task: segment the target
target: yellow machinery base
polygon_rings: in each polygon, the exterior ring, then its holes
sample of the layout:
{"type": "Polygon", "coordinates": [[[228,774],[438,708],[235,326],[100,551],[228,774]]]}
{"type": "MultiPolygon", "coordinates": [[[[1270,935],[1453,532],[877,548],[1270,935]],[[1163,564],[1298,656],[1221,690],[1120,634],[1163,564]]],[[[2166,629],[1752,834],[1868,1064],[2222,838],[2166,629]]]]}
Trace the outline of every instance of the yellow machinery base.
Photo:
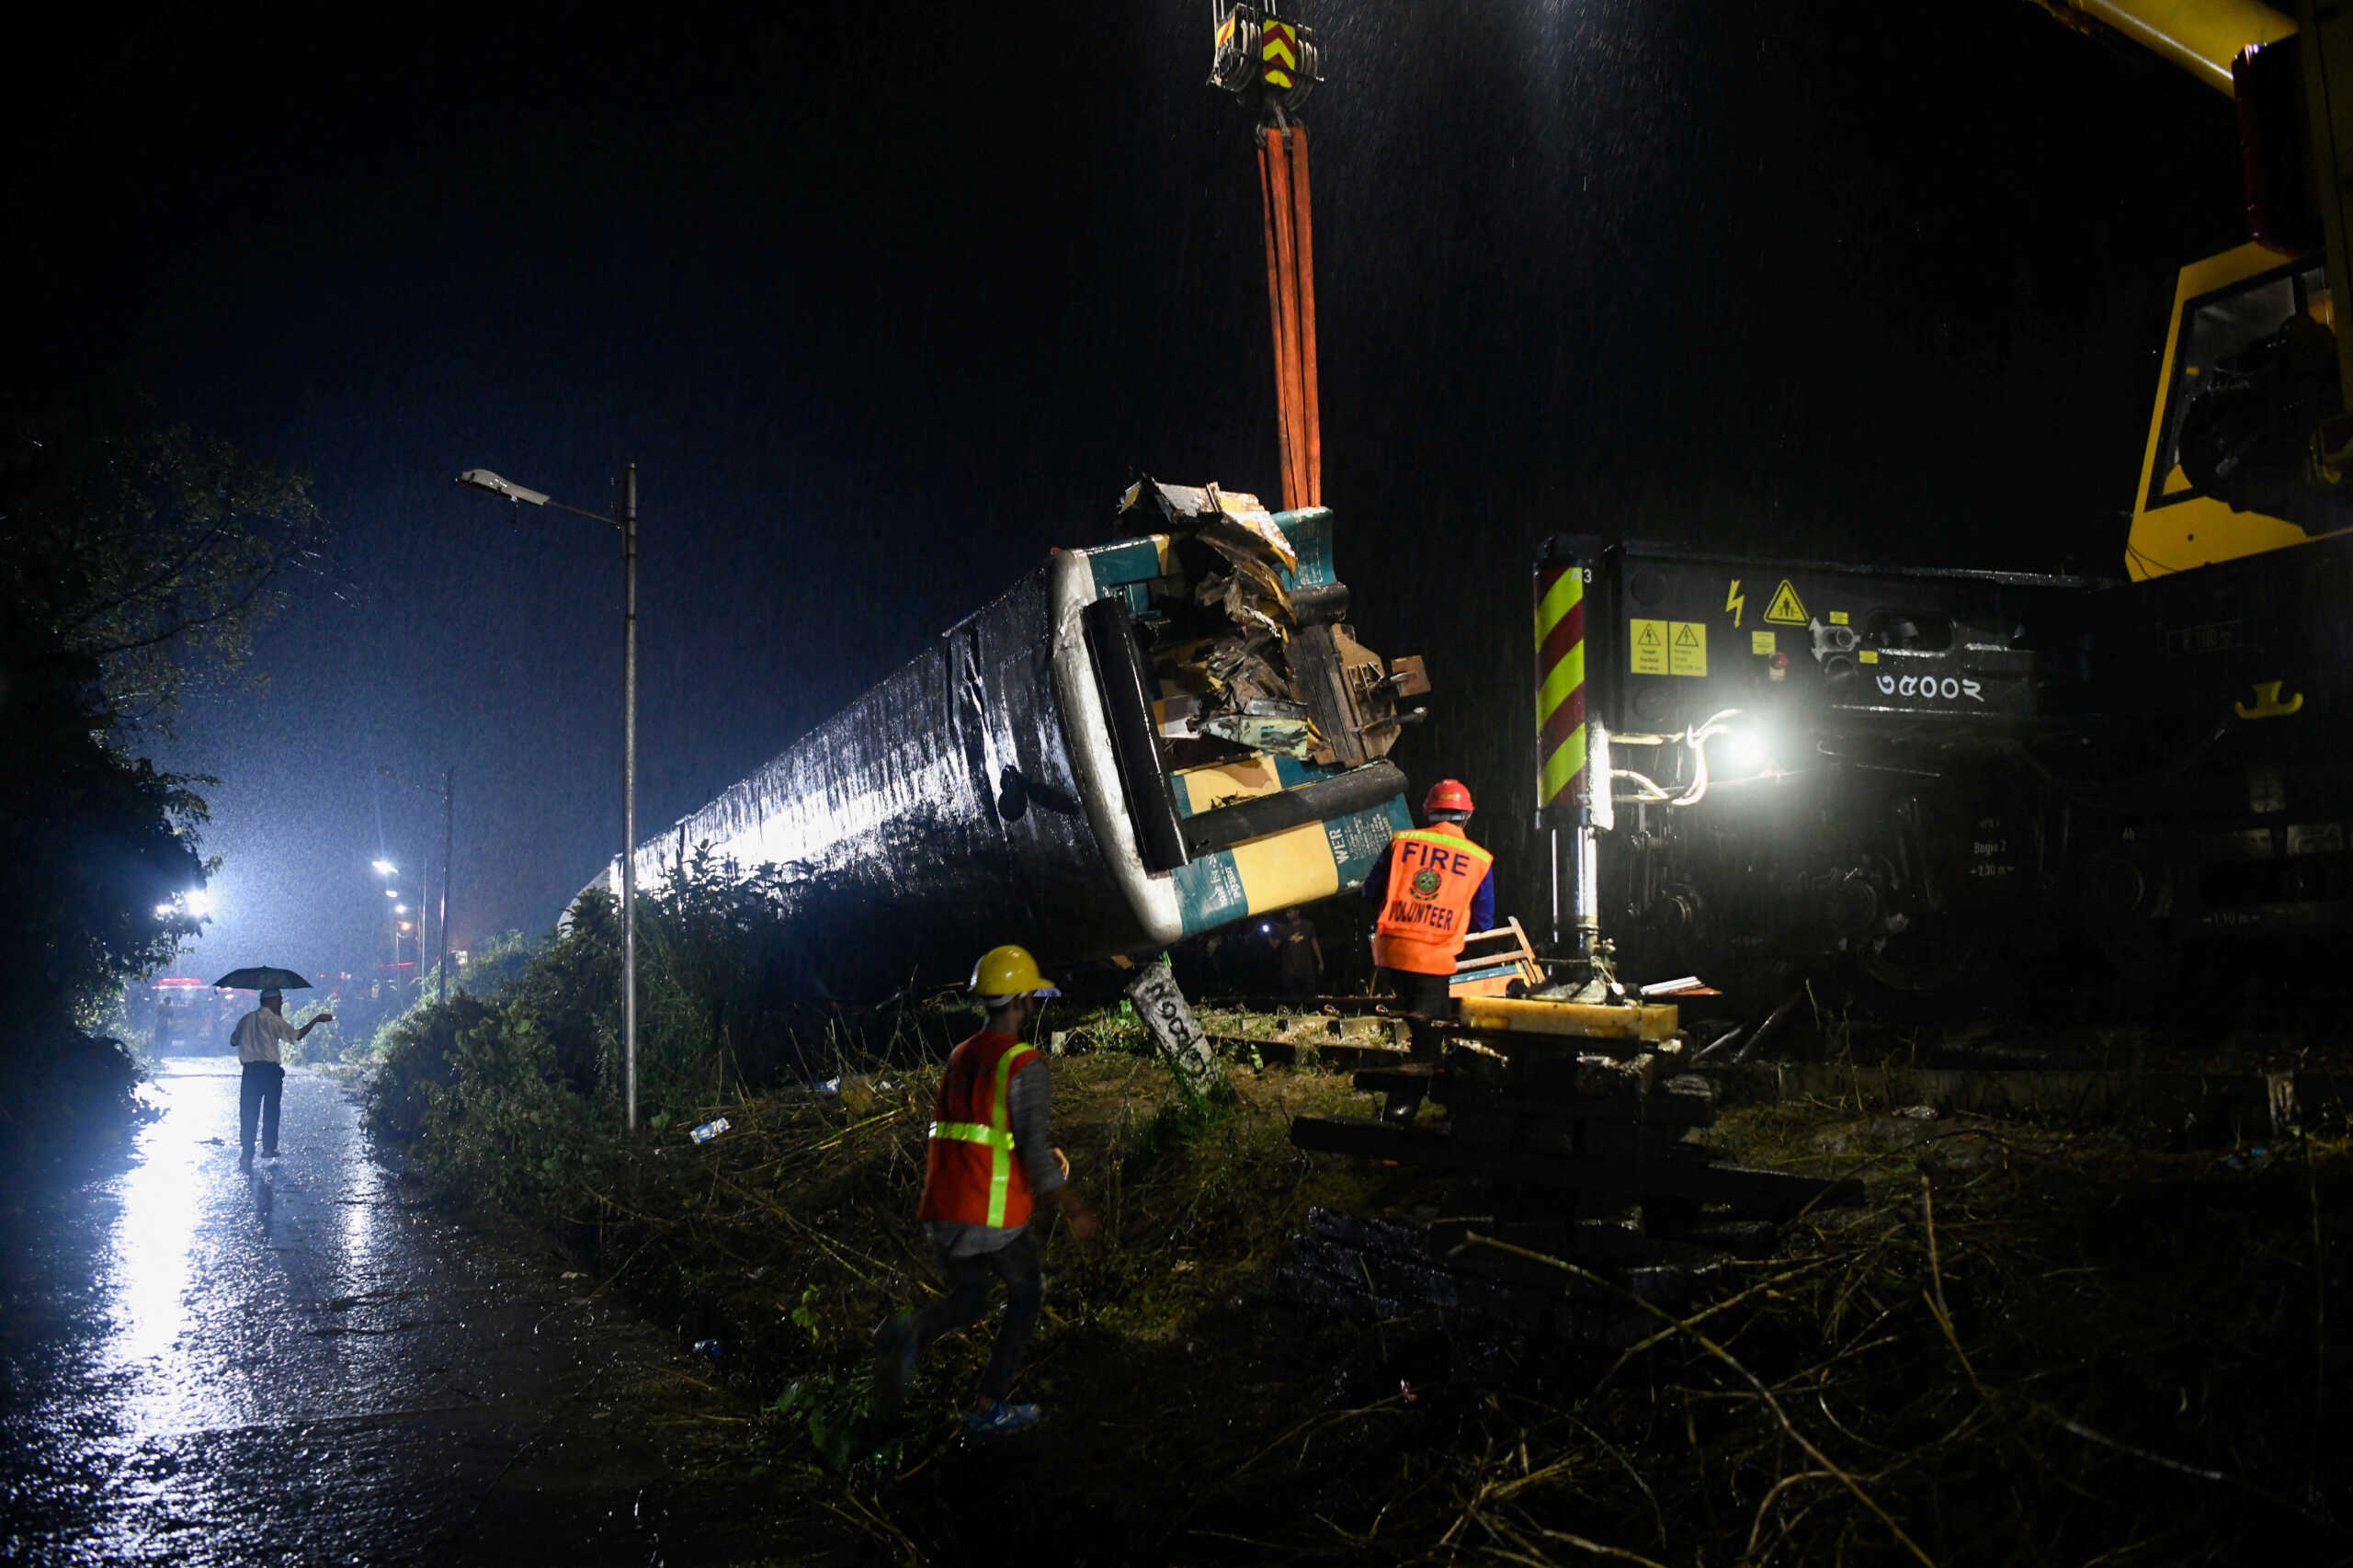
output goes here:
{"type": "Polygon", "coordinates": [[[1467,996],[1456,999],[1457,1018],[1461,1027],[1486,1032],[1616,1040],[1663,1041],[1675,1038],[1678,1028],[1678,1010],[1675,1006],[1647,1003],[1604,1005],[1532,998],[1467,996]]]}

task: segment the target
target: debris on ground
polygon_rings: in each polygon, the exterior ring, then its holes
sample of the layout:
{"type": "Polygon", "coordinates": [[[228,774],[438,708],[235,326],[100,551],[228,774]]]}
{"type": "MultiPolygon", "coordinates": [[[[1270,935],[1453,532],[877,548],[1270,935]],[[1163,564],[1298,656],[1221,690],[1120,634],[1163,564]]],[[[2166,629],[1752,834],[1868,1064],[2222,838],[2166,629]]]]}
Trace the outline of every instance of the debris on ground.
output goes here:
{"type": "MultiPolygon", "coordinates": [[[[1597,1267],[1611,1237],[1572,1257],[1462,1224],[1443,1175],[1292,1148],[1291,1120],[1361,1108],[1354,1072],[1279,1065],[1233,1074],[1230,1104],[1188,1102],[1118,1007],[1055,1022],[1085,1049],[1054,1061],[1054,1130],[1105,1229],[1091,1244],[1046,1229],[1047,1310],[1014,1398],[1040,1404],[1046,1419],[1002,1450],[1055,1478],[1064,1507],[1023,1515],[990,1550],[1051,1561],[1121,1561],[1149,1540],[1154,1562],[1358,1561],[1472,1555],[1528,1562],[2085,1560],[2131,1542],[2122,1562],[2226,1561],[2258,1538],[2314,1558],[2345,1554],[2353,1493],[2328,1433],[2346,1401],[2347,1316],[2323,1308],[2353,1283],[2328,1219],[2353,1201],[2345,1142],[2313,1131],[2239,1146],[2225,1166],[2160,1123],[1954,1113],[1906,1118],[1907,1098],[1728,1096],[1693,1137],[1726,1161],[1855,1185],[1862,1201],[1777,1223],[1690,1214],[1668,1253],[1597,1267]],[[1370,1282],[1351,1302],[1326,1290],[1344,1254],[1370,1282]]],[[[870,1381],[873,1325],[938,1287],[914,1213],[934,1069],[901,1062],[841,1077],[862,1094],[735,1096],[693,1118],[731,1121],[730,1136],[662,1159],[609,1160],[583,1169],[565,1223],[596,1274],[695,1343],[726,1346],[705,1371],[745,1402],[737,1478],[759,1476],[779,1514],[843,1560],[968,1562],[969,1498],[999,1463],[957,1436],[989,1338],[984,1329],[943,1340],[920,1365],[904,1422],[881,1418],[870,1381]]],[[[1211,1040],[1267,1039],[1357,1023],[1312,1014],[1262,1025],[1205,1013],[1211,1040]]]]}

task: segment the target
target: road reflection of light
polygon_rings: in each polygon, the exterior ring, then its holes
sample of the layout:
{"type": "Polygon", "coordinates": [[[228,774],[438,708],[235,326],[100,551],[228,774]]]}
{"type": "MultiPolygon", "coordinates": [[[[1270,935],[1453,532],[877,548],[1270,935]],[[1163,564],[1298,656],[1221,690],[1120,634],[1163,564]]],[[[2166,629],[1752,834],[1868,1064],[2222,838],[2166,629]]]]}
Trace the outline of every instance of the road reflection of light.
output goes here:
{"type": "Polygon", "coordinates": [[[116,1241],[115,1346],[121,1360],[137,1361],[169,1353],[180,1336],[187,1316],[184,1298],[189,1277],[202,1186],[198,1166],[200,1153],[173,1123],[180,1119],[168,1108],[164,1119],[142,1131],[141,1159],[123,1177],[116,1241]]]}
{"type": "Polygon", "coordinates": [[[221,1381],[199,1354],[226,1324],[193,1321],[188,1303],[232,1239],[220,1232],[233,1215],[253,1230],[247,1182],[232,1174],[226,1186],[220,1165],[232,1144],[203,1142],[222,1132],[222,1108],[232,1138],[235,1128],[235,1080],[222,1084],[219,1062],[164,1063],[144,1096],[164,1114],[140,1131],[137,1161],[122,1176],[108,1290],[113,1330],[108,1360],[125,1378],[117,1409],[125,1437],[198,1428],[228,1419],[221,1381]]]}
{"type": "Polygon", "coordinates": [[[381,1263],[378,1254],[381,1245],[379,1199],[384,1196],[377,1181],[378,1172],[371,1166],[358,1166],[335,1200],[341,1210],[341,1256],[335,1262],[346,1290],[356,1293],[367,1291],[381,1263]]]}

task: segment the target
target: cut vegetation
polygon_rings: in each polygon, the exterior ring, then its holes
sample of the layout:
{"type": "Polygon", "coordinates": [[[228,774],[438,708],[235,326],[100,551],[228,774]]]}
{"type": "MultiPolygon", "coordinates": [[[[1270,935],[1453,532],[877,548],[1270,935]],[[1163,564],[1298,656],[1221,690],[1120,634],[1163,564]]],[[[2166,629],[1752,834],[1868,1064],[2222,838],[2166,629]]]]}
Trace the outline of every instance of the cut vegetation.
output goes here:
{"type": "Polygon", "coordinates": [[[1427,1176],[1290,1147],[1292,1115],[1365,1109],[1344,1068],[1251,1063],[1237,1046],[1230,1108],[1187,1107],[1116,1011],[1052,1015],[1055,1134],[1106,1227],[1092,1244],[1047,1236],[1048,1308],[1018,1390],[1048,1411],[1034,1435],[974,1448],[953,1426],[987,1349],[987,1325],[940,1344],[922,1366],[904,1423],[874,1413],[868,1364],[874,1324],[936,1285],[914,1213],[935,1063],[972,1022],[952,1007],[774,1027],[807,1045],[807,1078],[754,1088],[719,1055],[654,1048],[657,1132],[625,1147],[596,1071],[574,1080],[564,1017],[522,1017],[557,995],[528,971],[497,998],[413,1018],[379,1082],[380,1125],[409,1140],[413,1167],[453,1199],[490,1199],[563,1237],[595,1280],[707,1348],[751,1421],[702,1480],[738,1508],[749,1489],[822,1560],[926,1562],[2330,1562],[2347,1555],[2346,1266],[2335,1220],[2353,1200],[2345,1143],[2307,1131],[2224,1148],[2180,1148],[2175,1129],[1919,1113],[1869,1098],[1780,1100],[1728,1111],[1706,1136],[1746,1162],[1859,1178],[1866,1202],[1790,1222],[1766,1256],[1716,1264],[1673,1311],[1558,1265],[1610,1321],[1598,1349],[1470,1332],[1434,1307],[1376,1320],[1296,1297],[1280,1278],[1314,1211],[1429,1217],[1453,1199],[1427,1176]],[[697,1144],[686,1130],[724,1116],[730,1131],[697,1144]]]}

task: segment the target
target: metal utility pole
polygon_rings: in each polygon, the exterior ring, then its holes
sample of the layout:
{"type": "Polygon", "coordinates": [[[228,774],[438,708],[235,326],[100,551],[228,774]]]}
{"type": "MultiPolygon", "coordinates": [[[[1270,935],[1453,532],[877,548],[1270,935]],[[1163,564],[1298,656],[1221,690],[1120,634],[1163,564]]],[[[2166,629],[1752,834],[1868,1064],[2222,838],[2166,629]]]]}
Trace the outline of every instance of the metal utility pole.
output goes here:
{"type": "MultiPolygon", "coordinates": [[[[414,951],[415,960],[419,971],[420,991],[423,975],[423,956],[425,949],[425,928],[432,908],[432,887],[430,872],[429,850],[419,860],[419,888],[415,935],[414,951]]],[[[399,965],[396,951],[395,969],[399,965]]]]}
{"type": "MultiPolygon", "coordinates": [[[[438,924],[439,941],[439,1000],[447,1001],[449,945],[446,926],[452,865],[454,765],[446,766],[443,779],[438,787],[416,783],[388,767],[379,766],[378,776],[428,795],[438,794],[443,812],[443,876],[437,902],[430,876],[430,858],[427,852],[419,869],[420,888],[415,933],[415,955],[420,983],[423,978],[427,929],[438,924]]],[[[394,965],[398,967],[396,919],[394,965]]],[[[387,863],[379,862],[380,874],[389,874],[381,869],[387,863]]]]}
{"type": "Polygon", "coordinates": [[[446,1003],[449,994],[449,947],[447,923],[452,858],[454,768],[453,765],[446,767],[442,790],[444,825],[443,842],[444,871],[438,918],[439,940],[438,956],[439,982],[439,1000],[446,1003]]]}
{"type": "Polygon", "coordinates": [[[515,506],[550,506],[620,528],[622,535],[625,566],[624,644],[624,843],[621,858],[624,967],[624,1036],[626,1123],[632,1133],[637,1125],[636,989],[633,849],[635,841],[637,528],[637,489],[635,463],[626,463],[621,481],[621,517],[611,517],[553,501],[549,494],[509,482],[485,469],[468,470],[459,474],[457,483],[504,496],[515,506]]]}
{"type": "Polygon", "coordinates": [[[637,1063],[634,884],[636,725],[637,485],[636,467],[632,460],[625,466],[622,483],[621,525],[625,562],[624,661],[624,843],[622,853],[624,992],[623,995],[627,1126],[633,1133],[637,1124],[637,1063]]]}

